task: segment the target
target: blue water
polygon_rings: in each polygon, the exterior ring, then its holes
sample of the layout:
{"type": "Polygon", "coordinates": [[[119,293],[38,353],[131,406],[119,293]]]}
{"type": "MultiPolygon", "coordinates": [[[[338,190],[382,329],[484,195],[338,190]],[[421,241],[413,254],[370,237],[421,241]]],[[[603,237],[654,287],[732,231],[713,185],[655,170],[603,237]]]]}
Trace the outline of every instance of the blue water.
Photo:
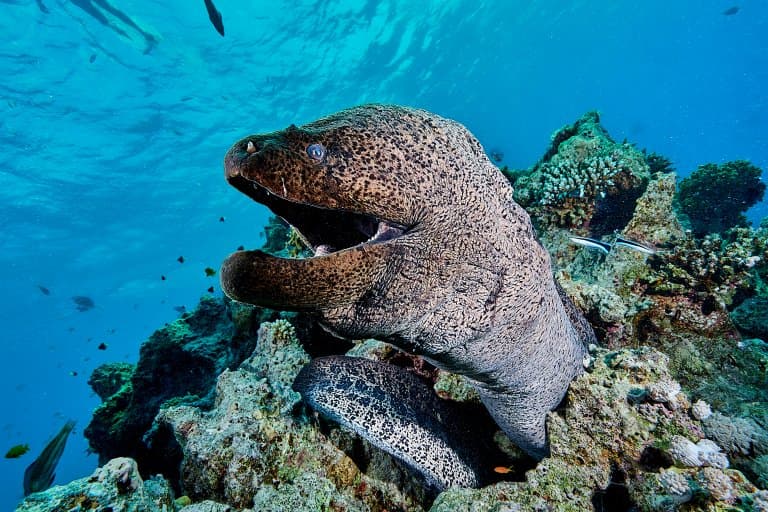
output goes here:
{"type": "MultiPolygon", "coordinates": [[[[29,443],[33,451],[18,460],[0,459],[0,510],[10,510],[20,497],[23,470],[69,417],[78,422],[57,472],[57,484],[85,476],[97,465],[81,433],[98,401],[86,383],[92,369],[105,361],[136,361],[139,345],[154,329],[179,316],[174,306],[193,307],[208,286],[219,284],[203,272],[206,266],[216,267],[236,246],[259,247],[267,211],[224,184],[221,161],[228,146],[243,135],[302,123],[361,102],[392,102],[422,107],[465,123],[489,149],[502,151],[509,167],[528,167],[542,155],[554,130],[597,108],[612,135],[670,157],[682,176],[704,163],[746,159],[768,170],[768,3],[762,0],[605,2],[599,1],[278,1],[216,0],[227,34],[222,39],[210,24],[202,0],[108,0],[133,20],[133,25],[108,13],[106,26],[86,12],[87,0],[40,0],[49,12],[43,13],[36,0],[0,0],[0,112],[0,322],[4,328],[0,348],[0,452],[17,443],[29,443]],[[70,297],[91,296],[96,308],[80,313],[70,297]],[[734,16],[721,13],[735,4],[741,8],[734,16]]],[[[758,221],[766,211],[762,204],[749,215],[758,221]]]]}

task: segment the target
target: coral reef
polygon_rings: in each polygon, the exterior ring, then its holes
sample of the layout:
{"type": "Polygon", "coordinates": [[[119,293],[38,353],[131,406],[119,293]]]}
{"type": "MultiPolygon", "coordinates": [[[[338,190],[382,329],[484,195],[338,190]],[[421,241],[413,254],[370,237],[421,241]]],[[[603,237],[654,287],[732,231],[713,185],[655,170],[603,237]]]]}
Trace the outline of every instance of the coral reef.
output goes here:
{"type": "Polygon", "coordinates": [[[768,297],[762,295],[758,295],[745,300],[731,312],[731,318],[736,326],[743,334],[760,338],[764,340],[768,340],[768,297]]]}
{"type": "Polygon", "coordinates": [[[160,408],[171,403],[197,403],[202,405],[211,404],[210,392],[218,375],[226,368],[236,366],[249,355],[255,344],[254,330],[264,318],[274,314],[256,308],[204,296],[195,312],[183,314],[181,318],[157,331],[142,345],[139,360],[135,368],[122,364],[109,364],[97,368],[89,381],[102,400],[85,432],[92,449],[99,454],[101,464],[114,457],[126,456],[135,458],[145,475],[161,472],[173,481],[181,455],[167,432],[150,430],[154,418],[160,408]]]}
{"type": "Polygon", "coordinates": [[[710,163],[702,165],[688,177],[680,181],[677,199],[681,210],[688,218],[695,235],[702,236],[708,233],[722,233],[733,227],[746,227],[747,223],[744,212],[763,198],[766,185],[760,181],[761,170],[747,161],[737,160],[718,165],[710,163]]]}
{"type": "Polygon", "coordinates": [[[566,407],[549,415],[549,431],[552,455],[526,474],[526,482],[502,482],[479,490],[453,489],[440,494],[431,511],[550,510],[566,511],[599,510],[669,510],[687,502],[690,510],[713,510],[761,498],[755,495],[757,489],[738,471],[724,467],[727,460],[713,442],[703,437],[701,426],[690,414],[690,406],[684,399],[674,408],[667,402],[655,402],[647,391],[656,388],[677,389],[667,367],[668,358],[659,352],[651,349],[607,351],[595,347],[592,352],[593,362],[588,372],[573,383],[566,399],[566,407]],[[673,467],[674,456],[678,455],[677,443],[686,446],[692,454],[683,467],[673,467]]]}
{"type": "Polygon", "coordinates": [[[97,395],[104,401],[109,400],[112,396],[117,394],[124,386],[130,386],[131,378],[135,370],[134,364],[116,362],[118,363],[106,363],[96,368],[92,373],[88,381],[88,383],[97,395]]]}
{"type": "MultiPolygon", "coordinates": [[[[524,482],[501,482],[479,489],[453,488],[439,495],[431,507],[431,511],[550,510],[566,511],[635,509],[643,511],[672,510],[684,504],[687,510],[718,510],[737,505],[759,510],[768,500],[737,470],[726,468],[728,460],[694,417],[691,406],[669,372],[667,356],[650,348],[609,351],[592,346],[588,371],[572,384],[562,408],[550,414],[548,424],[552,455],[526,473],[524,482]]],[[[334,429],[321,434],[315,423],[295,414],[298,397],[289,390],[293,375],[307,358],[290,327],[283,321],[261,326],[258,347],[237,371],[225,371],[216,383],[216,407],[208,413],[189,405],[162,409],[157,421],[169,423],[184,449],[185,457],[181,488],[188,498],[176,500],[181,512],[252,510],[333,510],[346,511],[421,510],[429,504],[422,497],[406,496],[396,489],[408,487],[371,476],[373,463],[363,472],[338,446],[351,443],[347,433],[334,429]]],[[[125,491],[120,495],[104,495],[98,506],[120,505],[128,500],[143,499],[142,508],[112,508],[116,510],[171,510],[169,486],[160,478],[152,481],[158,491],[139,493],[141,481],[131,460],[121,458],[96,472],[132,476],[113,478],[125,491]]],[[[63,495],[72,500],[94,499],[99,478],[95,476],[30,497],[20,510],[59,510],[42,503],[66,503],[53,497],[63,495]]]]}
{"type": "MultiPolygon", "coordinates": [[[[267,323],[277,316],[239,304],[205,298],[198,310],[159,330],[143,346],[137,367],[119,363],[98,367],[89,382],[102,401],[87,432],[104,465],[93,476],[29,496],[16,510],[111,510],[210,512],[265,510],[414,511],[591,510],[745,510],[768,511],[768,492],[756,489],[768,485],[768,345],[760,338],[767,339],[768,226],[684,231],[675,211],[675,177],[668,159],[613,142],[592,113],[557,132],[542,160],[529,171],[507,171],[519,198],[535,216],[540,238],[552,255],[558,281],[594,326],[606,348],[591,347],[587,372],[572,383],[563,404],[547,418],[551,455],[535,466],[498,430],[493,438],[510,459],[487,461],[503,480],[479,489],[449,489],[434,498],[404,466],[354,434],[317,417],[302,406],[290,383],[311,356],[345,351],[350,345],[337,345],[306,316],[267,323]],[[603,256],[567,242],[571,234],[595,236],[609,242],[617,235],[654,247],[658,253],[649,256],[618,248],[603,256]],[[142,480],[132,459],[107,459],[119,455],[133,455],[144,476],[160,472],[165,476],[142,480]],[[174,504],[171,489],[181,496],[174,504]]],[[[442,371],[373,339],[356,344],[348,354],[399,364],[432,383],[439,396],[472,406],[479,400],[465,378],[442,371]]],[[[267,229],[266,249],[286,257],[301,251],[301,241],[276,218],[267,229]]],[[[726,176],[734,169],[710,168],[706,171],[726,176]]],[[[743,213],[744,201],[730,209],[743,213]]]]}
{"type": "Polygon", "coordinates": [[[253,506],[256,510],[320,510],[330,508],[337,510],[381,510],[395,508],[418,509],[411,497],[404,496],[391,485],[374,480],[363,474],[349,457],[335,446],[306,419],[291,415],[299,400],[298,394],[291,390],[291,384],[299,370],[309,359],[297,339],[292,327],[284,320],[261,325],[256,351],[237,370],[222,372],[216,386],[215,406],[209,413],[190,405],[162,409],[156,421],[172,429],[184,452],[181,476],[181,490],[195,501],[208,499],[240,508],[253,506]]]}
{"type": "Polygon", "coordinates": [[[158,476],[145,481],[140,476],[136,462],[129,458],[118,458],[107,462],[103,467],[96,469],[91,476],[74,481],[64,486],[57,486],[40,493],[35,493],[27,497],[16,507],[16,512],[83,511],[88,510],[136,512],[165,511],[169,512],[174,510],[174,503],[170,487],[166,480],[158,476]]]}
{"type": "Polygon", "coordinates": [[[649,167],[643,154],[630,145],[615,143],[600,124],[598,112],[591,112],[586,114],[574,124],[563,128],[553,135],[551,146],[543,158],[533,168],[531,172],[515,181],[515,199],[526,208],[539,227],[557,226],[572,229],[582,234],[589,233],[593,236],[601,236],[625,224],[636,200],[642,193],[650,176],[649,167]]]}
{"type": "Polygon", "coordinates": [[[675,170],[670,159],[654,152],[649,153],[645,150],[642,150],[649,168],[650,174],[654,175],[658,173],[674,173],[675,170]]]}

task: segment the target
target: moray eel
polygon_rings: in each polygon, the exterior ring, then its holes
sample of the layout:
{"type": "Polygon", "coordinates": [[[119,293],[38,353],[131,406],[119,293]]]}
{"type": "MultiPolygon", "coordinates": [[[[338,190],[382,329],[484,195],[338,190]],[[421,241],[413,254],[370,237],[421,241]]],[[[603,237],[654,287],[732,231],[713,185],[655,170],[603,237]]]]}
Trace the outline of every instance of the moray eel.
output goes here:
{"type": "Polygon", "coordinates": [[[395,456],[423,476],[427,485],[440,491],[451,484],[474,488],[489,474],[481,464],[483,450],[475,442],[467,442],[467,437],[478,437],[466,424],[454,420],[459,411],[453,410],[451,402],[438,399],[433,391],[422,380],[403,368],[370,360],[345,356],[329,356],[315,359],[301,370],[294,383],[294,387],[310,405],[331,419],[361,434],[373,444],[395,456]]]}
{"type": "MultiPolygon", "coordinates": [[[[239,251],[226,258],[220,273],[223,291],[235,300],[272,308],[313,312],[323,327],[340,337],[355,339],[374,337],[419,355],[441,369],[463,375],[476,389],[492,417],[512,441],[535,458],[547,456],[545,417],[561,401],[571,380],[582,371],[587,342],[595,340],[591,328],[555,284],[548,253],[537,240],[528,214],[514,202],[512,186],[487,157],[476,137],[458,123],[422,110],[386,105],[368,105],[352,108],[299,127],[293,125],[282,131],[246,137],[233,145],[225,156],[225,175],[229,183],[291,224],[315,255],[305,259],[280,259],[258,251],[239,251]]],[[[402,437],[400,447],[368,425],[371,411],[359,403],[382,400],[377,392],[353,393],[349,379],[335,380],[337,375],[369,375],[371,391],[377,380],[373,370],[359,371],[362,361],[348,358],[330,370],[321,361],[297,387],[311,394],[317,382],[343,393],[312,395],[309,404],[354,428],[365,437],[406,461],[443,487],[475,484],[458,469],[450,446],[433,447],[432,455],[444,465],[443,477],[419,465],[417,455],[426,436],[402,437]],[[342,421],[340,413],[353,416],[342,421]]],[[[421,421],[418,411],[402,422],[421,421]]]]}

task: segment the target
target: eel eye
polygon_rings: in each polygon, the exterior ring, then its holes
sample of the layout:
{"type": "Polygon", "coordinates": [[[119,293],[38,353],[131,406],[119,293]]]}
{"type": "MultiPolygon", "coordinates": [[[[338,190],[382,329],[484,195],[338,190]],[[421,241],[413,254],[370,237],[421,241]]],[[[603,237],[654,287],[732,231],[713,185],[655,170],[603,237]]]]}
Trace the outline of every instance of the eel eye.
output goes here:
{"type": "Polygon", "coordinates": [[[308,146],[306,150],[309,157],[316,161],[322,161],[326,154],[326,148],[322,144],[316,143],[308,146]]]}

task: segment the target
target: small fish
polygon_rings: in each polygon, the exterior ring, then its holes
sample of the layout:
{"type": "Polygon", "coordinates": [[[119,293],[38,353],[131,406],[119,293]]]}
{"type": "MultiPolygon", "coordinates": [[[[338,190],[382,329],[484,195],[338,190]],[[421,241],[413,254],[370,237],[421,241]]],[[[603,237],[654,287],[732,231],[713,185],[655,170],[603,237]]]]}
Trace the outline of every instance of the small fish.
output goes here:
{"type": "Polygon", "coordinates": [[[98,350],[106,350],[108,346],[107,345],[106,343],[102,342],[97,346],[98,350]]]}
{"type": "Polygon", "coordinates": [[[493,469],[495,473],[500,474],[509,474],[512,470],[512,468],[504,466],[498,466],[493,469]]]}
{"type": "Polygon", "coordinates": [[[47,296],[51,293],[49,289],[46,287],[38,284],[37,286],[41,293],[47,296]]]}
{"type": "Polygon", "coordinates": [[[243,247],[245,246],[242,245],[238,246],[236,250],[238,251],[242,251],[246,249],[243,247]]]}
{"type": "Polygon", "coordinates": [[[177,259],[178,262],[180,263],[184,263],[185,260],[183,256],[179,256],[177,259]]]}
{"type": "Polygon", "coordinates": [[[5,458],[12,459],[18,458],[27,453],[30,449],[28,444],[19,444],[11,447],[5,454],[5,458]]]}
{"type": "Polygon", "coordinates": [[[204,270],[205,273],[207,277],[210,277],[215,275],[217,271],[210,267],[206,267],[204,270]]]}
{"type": "Polygon", "coordinates": [[[221,216],[219,219],[219,222],[225,222],[225,217],[221,216]]]}
{"type": "Polygon", "coordinates": [[[95,307],[94,301],[90,298],[86,296],[73,296],[72,299],[76,305],[76,309],[81,312],[87,311],[95,307]]]}
{"type": "Polygon", "coordinates": [[[617,237],[614,243],[615,246],[622,246],[648,255],[652,255],[656,253],[655,249],[651,248],[634,241],[619,237],[617,237]]]}
{"type": "Polygon", "coordinates": [[[723,15],[728,16],[734,15],[738,13],[741,7],[737,6],[733,6],[729,8],[722,12],[723,15]]]}
{"type": "Polygon", "coordinates": [[[73,370],[74,371],[70,371],[69,374],[70,376],[74,377],[78,376],[78,372],[73,370]]]}
{"type": "Polygon", "coordinates": [[[89,63],[94,63],[97,57],[98,56],[94,53],[90,55],[89,59],[89,63]]]}
{"type": "Polygon", "coordinates": [[[176,306],[173,308],[176,312],[181,313],[185,313],[186,311],[186,307],[183,305],[179,306],[176,306]]]}
{"type": "Polygon", "coordinates": [[[69,420],[61,429],[57,435],[45,446],[39,457],[32,462],[25,470],[23,483],[24,495],[27,496],[32,493],[42,491],[48,489],[52,484],[55,477],[55,469],[63,453],[68,438],[75,425],[74,421],[69,420]]]}
{"type": "Polygon", "coordinates": [[[222,37],[225,35],[223,23],[221,14],[216,8],[212,0],[204,0],[208,15],[211,22],[217,31],[222,37]]]}
{"type": "Polygon", "coordinates": [[[166,280],[166,276],[165,275],[161,275],[160,277],[162,281],[165,281],[166,280]]]}
{"type": "Polygon", "coordinates": [[[595,239],[577,236],[570,236],[569,239],[572,243],[584,246],[589,248],[598,250],[607,254],[609,253],[612,247],[611,244],[604,242],[595,239]]]}
{"type": "Polygon", "coordinates": [[[214,293],[214,288],[215,287],[211,286],[206,290],[210,293],[214,293]]]}

